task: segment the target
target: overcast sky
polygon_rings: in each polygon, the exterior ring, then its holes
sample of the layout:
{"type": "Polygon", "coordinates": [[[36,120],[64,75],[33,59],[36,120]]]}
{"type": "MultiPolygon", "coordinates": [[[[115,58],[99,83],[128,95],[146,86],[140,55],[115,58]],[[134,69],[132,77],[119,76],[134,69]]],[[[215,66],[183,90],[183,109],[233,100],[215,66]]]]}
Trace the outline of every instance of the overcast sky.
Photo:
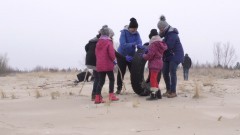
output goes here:
{"type": "MultiPolygon", "coordinates": [[[[0,0],[0,54],[7,54],[10,66],[15,68],[24,69],[31,69],[39,65],[44,67],[73,68],[82,68],[85,63],[85,52],[84,48],[88,41],[95,36],[102,25],[106,24],[115,31],[114,41],[119,42],[120,31],[124,25],[129,24],[130,17],[135,17],[139,24],[139,32],[143,42],[147,42],[149,33],[152,28],[156,28],[161,14],[165,15],[168,23],[179,30],[179,35],[185,51],[191,57],[194,62],[198,61],[199,63],[213,62],[213,45],[216,41],[224,43],[229,42],[233,45],[237,53],[240,53],[240,19],[239,15],[240,11],[240,2],[237,0],[199,0],[197,1],[191,0],[124,0],[119,1],[111,0],[24,0],[0,0]]],[[[240,55],[238,55],[237,61],[240,61],[240,55]]]]}

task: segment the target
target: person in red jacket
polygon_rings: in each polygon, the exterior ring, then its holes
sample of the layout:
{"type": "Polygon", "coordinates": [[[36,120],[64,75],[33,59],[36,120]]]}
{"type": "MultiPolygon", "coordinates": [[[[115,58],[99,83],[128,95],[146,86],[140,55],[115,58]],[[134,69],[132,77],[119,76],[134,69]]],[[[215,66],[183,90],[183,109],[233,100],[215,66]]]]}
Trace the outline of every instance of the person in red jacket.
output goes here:
{"type": "Polygon", "coordinates": [[[108,76],[109,80],[109,100],[111,101],[115,101],[119,100],[114,94],[114,80],[115,82],[113,70],[114,70],[114,65],[116,65],[117,64],[114,47],[113,46],[113,42],[111,38],[112,38],[114,34],[112,30],[106,25],[104,25],[100,31],[101,35],[97,43],[95,51],[96,55],[96,69],[98,73],[99,77],[99,82],[97,88],[95,99],[95,104],[103,103],[106,102],[102,99],[101,92],[102,88],[105,82],[105,79],[106,75],[108,76]]]}
{"type": "Polygon", "coordinates": [[[157,79],[158,74],[162,68],[163,67],[163,63],[162,58],[164,52],[167,48],[167,45],[163,42],[162,41],[156,29],[152,29],[149,35],[150,40],[148,50],[144,52],[146,53],[144,54],[142,54],[143,59],[148,60],[148,66],[150,73],[150,84],[151,88],[150,89],[151,93],[149,98],[147,98],[147,100],[151,100],[160,99],[162,98],[161,93],[161,92],[158,85],[159,85],[157,79]]]}

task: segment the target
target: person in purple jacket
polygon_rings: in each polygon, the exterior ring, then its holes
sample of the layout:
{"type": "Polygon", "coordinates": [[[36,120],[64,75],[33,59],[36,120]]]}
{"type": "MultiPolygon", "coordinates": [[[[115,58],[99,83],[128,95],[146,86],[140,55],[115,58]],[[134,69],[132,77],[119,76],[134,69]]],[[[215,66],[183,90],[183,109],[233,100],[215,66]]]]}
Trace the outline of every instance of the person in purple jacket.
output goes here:
{"type": "Polygon", "coordinates": [[[151,93],[149,98],[147,98],[147,100],[151,100],[160,99],[162,98],[160,89],[159,88],[158,80],[157,79],[158,75],[161,70],[163,66],[163,62],[162,59],[164,51],[167,49],[167,45],[163,42],[162,41],[156,29],[152,29],[149,35],[150,40],[149,44],[148,51],[145,51],[145,54],[142,54],[143,59],[148,60],[148,66],[150,73],[150,84],[151,88],[150,89],[151,93]]]}
{"type": "Polygon", "coordinates": [[[121,30],[120,40],[120,44],[117,50],[118,52],[117,54],[118,68],[119,66],[121,73],[119,71],[118,70],[117,81],[117,90],[116,94],[120,94],[122,87],[124,77],[126,70],[127,65],[131,75],[131,62],[136,51],[136,48],[140,49],[144,49],[144,47],[142,45],[142,41],[140,35],[137,30],[138,28],[138,23],[136,19],[131,17],[129,25],[125,26],[123,30],[121,30]],[[122,73],[122,76],[121,78],[121,74],[122,73]]]}
{"type": "Polygon", "coordinates": [[[181,63],[182,63],[184,56],[184,51],[178,35],[179,33],[177,29],[170,26],[166,21],[166,19],[164,15],[162,15],[157,25],[160,31],[160,36],[164,38],[163,41],[167,44],[168,48],[164,53],[163,58],[164,63],[163,66],[162,73],[163,71],[163,77],[165,81],[166,87],[166,93],[163,94],[163,96],[165,96],[169,98],[173,98],[177,96],[176,92],[177,78],[177,73],[176,75],[178,65],[181,63]]]}

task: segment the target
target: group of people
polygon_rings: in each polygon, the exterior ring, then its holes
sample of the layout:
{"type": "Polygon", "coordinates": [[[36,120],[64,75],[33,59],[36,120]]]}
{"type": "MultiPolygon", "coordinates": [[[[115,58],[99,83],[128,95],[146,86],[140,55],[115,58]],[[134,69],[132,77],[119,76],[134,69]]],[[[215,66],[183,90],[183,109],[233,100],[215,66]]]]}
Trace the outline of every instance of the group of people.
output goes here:
{"type": "Polygon", "coordinates": [[[95,79],[93,85],[92,97],[90,98],[97,104],[105,102],[101,95],[101,91],[103,86],[105,82],[106,74],[109,79],[109,101],[115,101],[120,100],[115,94],[120,94],[123,86],[123,80],[127,66],[131,74],[131,63],[136,52],[136,49],[141,49],[143,53],[138,54],[139,56],[148,61],[150,88],[151,93],[147,100],[153,100],[160,99],[164,96],[169,98],[173,98],[177,96],[176,92],[177,78],[177,74],[176,74],[178,65],[183,62],[184,57],[184,53],[183,48],[178,35],[178,30],[169,25],[166,20],[165,16],[162,15],[157,25],[160,32],[158,33],[157,29],[153,29],[150,31],[149,38],[150,39],[147,47],[143,46],[141,38],[139,32],[137,31],[138,27],[138,23],[135,18],[131,18],[129,25],[125,26],[121,33],[119,41],[121,42],[117,50],[117,52],[114,50],[112,38],[114,34],[113,30],[106,25],[101,28],[97,36],[90,40],[85,47],[86,52],[86,65],[88,69],[93,69],[93,74],[95,79]],[[162,71],[163,76],[166,86],[166,92],[162,94],[159,88],[159,84],[161,73],[162,71]],[[117,77],[117,90],[114,94],[114,85],[115,80],[113,71],[114,69],[114,65],[117,65],[119,69],[117,77]]]}

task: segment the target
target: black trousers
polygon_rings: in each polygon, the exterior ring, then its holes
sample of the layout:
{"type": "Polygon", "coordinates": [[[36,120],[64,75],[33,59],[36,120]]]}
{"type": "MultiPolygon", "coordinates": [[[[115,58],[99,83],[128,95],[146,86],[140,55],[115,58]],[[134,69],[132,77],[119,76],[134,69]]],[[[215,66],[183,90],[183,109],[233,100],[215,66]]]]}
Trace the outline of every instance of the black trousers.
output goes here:
{"type": "Polygon", "coordinates": [[[119,71],[118,70],[117,79],[117,90],[121,90],[120,91],[122,90],[122,86],[123,82],[122,79],[124,79],[124,76],[126,72],[126,67],[128,67],[130,74],[131,76],[131,62],[127,62],[125,58],[119,57],[117,57],[118,67],[119,67],[122,74],[122,78],[121,79],[121,75],[119,71]]]}
{"type": "Polygon", "coordinates": [[[108,76],[109,80],[109,93],[113,93],[114,91],[114,84],[115,78],[114,80],[114,75],[113,71],[108,71],[106,72],[98,72],[99,80],[99,82],[97,88],[96,95],[100,95],[102,90],[102,88],[105,82],[106,75],[108,76]]]}

